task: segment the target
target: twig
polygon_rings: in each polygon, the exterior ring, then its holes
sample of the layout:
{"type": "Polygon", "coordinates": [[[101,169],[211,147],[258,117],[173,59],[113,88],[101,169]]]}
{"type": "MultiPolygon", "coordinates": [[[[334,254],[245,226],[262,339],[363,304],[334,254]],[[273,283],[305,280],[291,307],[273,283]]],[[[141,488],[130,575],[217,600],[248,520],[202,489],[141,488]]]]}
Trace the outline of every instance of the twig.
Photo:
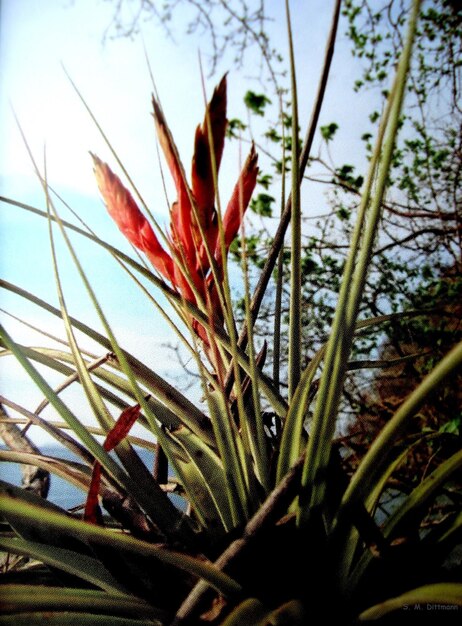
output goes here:
{"type": "MultiPolygon", "coordinates": [[[[67,377],[54,391],[58,394],[67,389],[70,385],[79,380],[79,374],[75,372],[67,377]]],[[[97,357],[89,363],[87,363],[87,368],[89,372],[94,370],[107,362],[112,355],[112,353],[109,353],[101,357],[97,357]]],[[[49,400],[45,398],[46,399],[42,400],[34,412],[35,415],[39,415],[49,404],[49,400]]],[[[23,430],[23,434],[25,434],[33,422],[29,421],[26,425],[23,430]]]]}

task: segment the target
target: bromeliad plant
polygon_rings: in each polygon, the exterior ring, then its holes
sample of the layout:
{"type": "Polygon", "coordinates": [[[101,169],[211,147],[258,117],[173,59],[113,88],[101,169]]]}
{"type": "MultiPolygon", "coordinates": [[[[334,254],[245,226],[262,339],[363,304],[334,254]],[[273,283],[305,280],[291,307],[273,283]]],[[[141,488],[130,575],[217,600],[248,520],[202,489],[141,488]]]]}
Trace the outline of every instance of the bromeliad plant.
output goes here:
{"type": "Polygon", "coordinates": [[[0,452],[0,460],[32,464],[64,478],[84,491],[85,513],[68,512],[32,493],[2,482],[1,508],[4,523],[0,545],[6,553],[30,557],[4,568],[1,623],[118,624],[306,624],[320,620],[346,624],[377,619],[412,603],[426,602],[462,605],[462,585],[440,569],[461,534],[462,518],[456,505],[447,507],[445,519],[437,520],[435,505],[443,493],[447,503],[460,501],[461,449],[452,449],[418,486],[400,496],[394,509],[378,515],[395,473],[416,443],[406,440],[406,427],[430,394],[462,364],[462,345],[457,344],[406,399],[372,444],[351,476],[342,467],[343,448],[335,439],[343,383],[356,336],[394,316],[358,321],[358,313],[369,260],[377,232],[406,81],[420,2],[414,2],[413,17],[378,135],[342,281],[335,318],[328,342],[305,368],[301,356],[300,187],[330,65],[340,5],[338,1],[313,121],[302,150],[298,155],[297,89],[289,24],[292,76],[292,190],[254,297],[250,298],[245,251],[243,257],[246,315],[243,329],[238,337],[230,292],[227,252],[242,223],[257,177],[257,156],[252,146],[226,210],[222,213],[217,181],[226,128],[226,77],[221,81],[206,109],[204,122],[196,131],[191,180],[189,184],[159,102],[154,98],[154,116],[158,137],[176,186],[177,200],[171,208],[169,234],[162,233],[139,196],[137,200],[108,165],[93,155],[96,178],[107,209],[126,238],[150,261],[136,260],[86,230],[62,220],[55,207],[45,174],[40,174],[47,203],[46,213],[7,199],[2,200],[47,218],[60,308],[4,280],[1,285],[62,320],[67,336],[66,349],[23,347],[2,328],[2,356],[14,355],[63,420],[56,423],[3,397],[1,402],[40,427],[76,456],[76,461],[12,450],[0,452]],[[166,317],[147,284],[161,291],[190,332],[190,338],[171,323],[195,361],[202,382],[203,402],[197,406],[118,342],[70,240],[68,232],[76,232],[106,249],[166,317]],[[252,329],[264,293],[291,220],[291,285],[290,342],[287,397],[281,393],[278,381],[264,371],[265,347],[257,354],[252,329]],[[56,255],[56,229],[63,238],[105,332],[99,332],[69,314],[56,255]],[[61,390],[79,381],[99,426],[87,426],[63,400],[61,390]],[[106,354],[98,358],[78,346],[77,331],[99,344],[106,354]],[[64,383],[54,390],[34,362],[65,375],[64,383]],[[153,474],[142,461],[135,446],[154,450],[157,462],[153,474]],[[129,434],[135,421],[147,432],[144,438],[129,434]],[[169,492],[176,492],[188,506],[178,507],[169,492]]]}

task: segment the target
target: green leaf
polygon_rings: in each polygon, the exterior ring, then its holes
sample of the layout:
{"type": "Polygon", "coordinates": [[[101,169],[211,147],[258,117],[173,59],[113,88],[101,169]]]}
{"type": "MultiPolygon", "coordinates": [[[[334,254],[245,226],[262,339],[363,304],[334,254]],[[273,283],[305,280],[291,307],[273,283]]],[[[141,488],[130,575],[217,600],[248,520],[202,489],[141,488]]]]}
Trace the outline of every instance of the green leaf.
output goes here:
{"type": "Polygon", "coordinates": [[[307,622],[307,616],[305,611],[301,602],[297,600],[292,600],[285,603],[274,610],[269,609],[259,600],[255,598],[248,598],[238,605],[223,622],[222,626],[262,626],[304,626],[307,622]]]}
{"type": "MultiPolygon", "coordinates": [[[[57,626],[108,626],[108,616],[99,614],[90,613],[61,611],[57,612],[48,611],[38,612],[31,612],[0,616],[0,625],[9,626],[36,626],[53,624],[57,626]]],[[[109,619],[111,626],[162,626],[162,623],[156,620],[139,618],[121,617],[111,615],[109,619]]]]}
{"type": "Polygon", "coordinates": [[[261,216],[266,217],[272,217],[272,205],[275,201],[274,197],[264,193],[259,193],[256,197],[252,199],[249,206],[252,211],[261,216]]]}
{"type": "MultiPolygon", "coordinates": [[[[126,591],[99,561],[89,556],[54,545],[49,545],[21,539],[4,537],[0,536],[0,548],[5,551],[30,557],[69,574],[77,577],[108,592],[117,593],[122,593],[126,591]]],[[[2,601],[6,601],[4,594],[4,587],[2,587],[2,601]]]]}
{"type": "Polygon", "coordinates": [[[108,472],[122,490],[130,494],[152,514],[152,519],[161,524],[164,530],[175,528],[182,516],[168,498],[160,489],[152,490],[147,494],[135,477],[130,477],[114,460],[55,392],[40,373],[33,366],[19,347],[0,325],[0,332],[6,345],[15,355],[19,362],[58,412],[94,456],[108,472]]]}
{"type": "MultiPolygon", "coordinates": [[[[319,349],[303,372],[295,394],[290,404],[284,424],[278,461],[277,478],[278,483],[300,456],[302,444],[301,437],[304,420],[307,418],[308,403],[311,399],[310,395],[314,376],[325,355],[327,343],[319,349]]],[[[422,313],[415,311],[386,315],[360,321],[356,324],[355,335],[359,336],[373,326],[396,320],[422,315],[422,313]]]]}
{"type": "Polygon", "coordinates": [[[444,461],[410,493],[403,503],[388,519],[383,532],[385,537],[390,537],[397,533],[409,519],[413,520],[427,504],[429,500],[442,485],[456,472],[462,467],[462,449],[444,461]]]}
{"type": "MultiPolygon", "coordinates": [[[[188,465],[193,464],[201,480],[195,479],[192,485],[184,484],[187,493],[193,492],[194,500],[200,499],[204,501],[201,506],[202,513],[206,527],[212,530],[221,522],[226,530],[231,530],[233,526],[231,512],[227,495],[226,479],[222,461],[198,436],[183,427],[169,433],[172,438],[177,441],[189,459],[188,465]]],[[[183,470],[185,477],[191,476],[186,466],[183,470]]]]}
{"type": "Polygon", "coordinates": [[[242,626],[245,624],[249,626],[263,626],[264,624],[268,624],[267,618],[271,612],[265,607],[261,601],[255,598],[248,598],[238,605],[224,621],[223,620],[222,626],[242,626]]]}
{"type": "Polygon", "coordinates": [[[0,461],[18,463],[37,466],[46,471],[54,474],[67,481],[75,486],[85,492],[88,488],[90,479],[91,471],[90,467],[73,461],[54,457],[11,450],[0,450],[0,461]]]}
{"type": "MultiPolygon", "coordinates": [[[[213,498],[210,494],[203,474],[193,462],[184,447],[169,434],[169,453],[175,458],[175,467],[180,469],[180,477],[176,479],[181,489],[184,493],[188,503],[194,511],[194,517],[197,518],[199,525],[204,529],[206,528],[209,537],[222,534],[225,524],[216,506],[213,498]]],[[[233,528],[233,523],[231,522],[229,529],[233,528]]]]}
{"type": "Polygon", "coordinates": [[[315,405],[302,478],[302,487],[299,499],[298,525],[307,525],[312,518],[321,517],[326,501],[327,470],[331,454],[332,443],[337,422],[337,416],[357,319],[381,214],[383,197],[387,183],[396,138],[418,15],[418,3],[414,2],[407,36],[389,100],[380,125],[379,134],[371,161],[354,232],[351,239],[350,248],[344,271],[334,319],[326,350],[325,361],[315,405]]]}
{"type": "Polygon", "coordinates": [[[406,425],[424,403],[429,395],[449,376],[462,365],[462,342],[459,342],[423,380],[419,386],[409,395],[401,406],[379,434],[366,454],[351,481],[344,495],[342,507],[349,508],[353,502],[365,499],[380,479],[381,474],[387,466],[389,457],[392,451],[392,444],[401,433],[406,425]]]}
{"type": "Polygon", "coordinates": [[[229,120],[228,121],[226,131],[227,136],[231,138],[240,138],[242,131],[245,131],[247,127],[240,119],[234,118],[229,120]]]}
{"type": "MultiPolygon", "coordinates": [[[[74,362],[86,397],[95,417],[103,430],[107,433],[112,431],[114,427],[114,419],[107,408],[102,396],[94,382],[78,345],[71,320],[68,312],[61,281],[53,231],[53,222],[49,219],[49,233],[55,279],[62,317],[66,331],[68,342],[71,348],[74,362]]],[[[141,507],[150,512],[152,519],[159,520],[151,512],[158,511],[168,515],[170,512],[170,524],[176,511],[171,502],[155,481],[145,465],[133,449],[129,442],[121,438],[118,442],[116,453],[129,475],[136,479],[137,489],[132,491],[133,497],[138,500],[141,507]],[[147,499],[144,494],[150,494],[147,499]]],[[[47,208],[51,211],[51,206],[47,188],[46,192],[47,208]]],[[[129,409],[125,409],[121,415],[128,415],[129,409]]],[[[82,278],[86,279],[82,271],[81,271],[82,278]]],[[[136,417],[140,414],[138,410],[136,417]]],[[[76,259],[76,263],[80,270],[76,259]]]]}
{"type": "Polygon", "coordinates": [[[390,612],[400,609],[407,609],[417,604],[421,604],[444,605],[444,615],[458,615],[458,611],[457,607],[462,607],[462,584],[454,583],[437,583],[420,587],[407,592],[397,597],[392,598],[371,607],[362,612],[359,616],[359,621],[367,621],[379,619],[390,612]]]}
{"type": "Polygon", "coordinates": [[[207,392],[207,395],[211,416],[219,453],[224,468],[226,491],[234,525],[237,526],[245,521],[248,517],[249,495],[239,448],[242,447],[242,439],[236,435],[236,427],[230,414],[226,399],[221,391],[207,392]]]}
{"type": "Polygon", "coordinates": [[[270,613],[267,624],[273,626],[305,626],[309,617],[301,601],[297,600],[289,600],[270,613]]]}
{"type": "Polygon", "coordinates": [[[449,420],[444,424],[440,427],[439,432],[443,433],[447,433],[456,435],[460,435],[462,431],[462,414],[449,420]]]}
{"type": "Polygon", "coordinates": [[[164,613],[155,609],[146,602],[131,595],[98,591],[88,589],[53,587],[41,587],[33,585],[8,585],[2,585],[2,614],[20,613],[26,610],[43,611],[63,611],[86,612],[90,610],[94,612],[111,616],[128,616],[141,618],[148,617],[164,617],[164,613]]]}
{"type": "Polygon", "coordinates": [[[333,122],[329,124],[324,126],[320,126],[320,131],[323,138],[326,142],[328,142],[332,140],[335,134],[339,127],[337,123],[333,122]]]}
{"type": "Polygon", "coordinates": [[[266,105],[271,103],[271,101],[266,95],[262,94],[256,94],[255,92],[248,90],[244,97],[244,102],[247,107],[255,114],[260,116],[264,116],[265,109],[266,105]]]}
{"type": "MultiPolygon", "coordinates": [[[[153,403],[152,399],[148,402],[159,419],[165,418],[164,425],[168,427],[179,425],[182,421],[206,440],[212,442],[210,438],[210,429],[204,428],[208,423],[207,417],[189,400],[169,383],[124,349],[124,355],[139,381],[163,403],[164,409],[160,403],[153,403]]],[[[57,317],[62,317],[59,310],[33,294],[17,286],[6,281],[0,280],[0,287],[8,290],[21,296],[57,317]]],[[[74,328],[80,331],[112,353],[111,343],[107,338],[79,320],[71,316],[71,321],[74,328]]],[[[109,363],[118,369],[123,370],[116,358],[110,358],[109,363]]],[[[131,388],[127,382],[127,389],[131,388]]]]}
{"type": "Polygon", "coordinates": [[[13,523],[17,521],[32,528],[36,527],[39,518],[41,530],[52,538],[58,532],[69,541],[87,542],[91,545],[95,544],[111,550],[116,554],[121,553],[153,559],[172,566],[203,579],[210,585],[227,597],[242,592],[239,584],[229,576],[219,570],[210,563],[192,557],[188,555],[172,551],[134,538],[128,535],[106,529],[77,520],[44,506],[31,505],[23,499],[12,498],[6,495],[0,495],[0,510],[3,516],[13,523]]]}
{"type": "MultiPolygon", "coordinates": [[[[195,405],[169,383],[125,350],[121,350],[136,377],[140,381],[170,409],[172,415],[177,415],[191,430],[212,443],[210,439],[210,423],[207,417],[195,405]]],[[[259,383],[269,402],[278,415],[283,417],[287,409],[286,403],[275,389],[267,376],[258,370],[259,383]]],[[[206,328],[210,327],[208,318],[189,302],[183,301],[162,282],[151,273],[142,268],[146,277],[163,290],[168,291],[169,297],[180,301],[195,318],[206,328]]],[[[0,287],[6,289],[23,297],[56,316],[61,317],[59,310],[33,294],[7,281],[0,279],[0,287]]],[[[101,334],[75,318],[71,318],[73,326],[111,352],[112,348],[109,340],[101,334]]],[[[219,329],[214,329],[216,340],[220,342],[228,352],[232,353],[229,337],[219,329]]],[[[250,374],[251,367],[244,351],[238,348],[237,353],[238,362],[247,374],[250,374]]],[[[69,229],[80,231],[65,222],[61,223],[69,229]]],[[[46,217],[45,213],[33,210],[46,217]]],[[[79,233],[86,235],[84,230],[79,233]]],[[[95,237],[89,237],[96,241],[95,237]]]]}
{"type": "Polygon", "coordinates": [[[289,399],[293,397],[301,376],[301,355],[302,325],[301,321],[302,295],[301,257],[302,253],[302,216],[300,192],[300,149],[298,115],[298,95],[293,37],[289,2],[286,0],[285,5],[290,64],[291,88],[291,144],[292,152],[291,166],[291,249],[289,318],[288,382],[289,386],[289,399]]]}
{"type": "Polygon", "coordinates": [[[275,128],[271,128],[263,135],[272,141],[276,143],[279,143],[282,139],[282,138],[279,134],[275,128]]]}
{"type": "Polygon", "coordinates": [[[267,190],[268,190],[273,180],[273,179],[272,175],[268,174],[260,174],[257,180],[257,183],[267,190]]]}

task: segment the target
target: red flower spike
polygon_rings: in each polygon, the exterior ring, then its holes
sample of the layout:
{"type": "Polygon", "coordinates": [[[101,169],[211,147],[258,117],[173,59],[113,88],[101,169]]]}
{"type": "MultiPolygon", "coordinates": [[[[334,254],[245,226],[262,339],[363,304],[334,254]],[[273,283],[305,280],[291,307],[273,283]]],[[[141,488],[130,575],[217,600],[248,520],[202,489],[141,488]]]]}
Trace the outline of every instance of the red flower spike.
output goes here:
{"type": "Polygon", "coordinates": [[[154,267],[168,280],[172,280],[173,272],[173,260],[160,244],[151,226],[138,207],[130,192],[124,186],[118,176],[113,173],[109,166],[94,155],[92,155],[97,183],[109,213],[116,223],[121,231],[134,246],[147,254],[154,267]]]}
{"type": "MultiPolygon", "coordinates": [[[[112,429],[108,433],[103,444],[103,448],[108,452],[114,449],[128,434],[130,430],[138,418],[141,410],[140,405],[136,405],[125,409],[120,415],[112,429]]],[[[98,501],[101,479],[101,465],[99,461],[95,461],[84,513],[84,520],[95,525],[102,525],[102,515],[98,501]]]]}
{"type": "MultiPolygon", "coordinates": [[[[170,232],[168,238],[171,255],[162,248],[149,223],[139,209],[132,196],[106,164],[94,157],[95,171],[100,189],[109,211],[121,230],[133,244],[147,255],[153,265],[178,291],[185,300],[194,304],[202,300],[208,312],[211,325],[219,326],[223,319],[216,282],[220,282],[220,275],[214,276],[210,270],[210,255],[216,260],[218,274],[222,269],[222,254],[218,228],[218,216],[215,207],[216,190],[212,162],[214,158],[217,172],[220,165],[224,147],[226,123],[227,83],[225,75],[209,101],[203,123],[196,129],[192,171],[192,188],[190,188],[172,136],[159,103],[153,98],[154,118],[159,141],[175,184],[178,199],[172,204],[170,232]]],[[[258,172],[256,151],[253,145],[223,217],[225,253],[238,232],[242,218],[256,184],[258,172]]],[[[207,331],[192,318],[192,327],[200,338],[208,345],[207,331]]]]}

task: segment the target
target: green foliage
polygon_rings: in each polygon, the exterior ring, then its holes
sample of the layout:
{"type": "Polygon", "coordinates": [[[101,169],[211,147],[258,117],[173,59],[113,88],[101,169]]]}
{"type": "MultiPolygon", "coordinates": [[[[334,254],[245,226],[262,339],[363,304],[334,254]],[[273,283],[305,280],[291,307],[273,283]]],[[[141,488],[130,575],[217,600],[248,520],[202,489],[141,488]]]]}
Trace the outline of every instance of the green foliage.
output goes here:
{"type": "Polygon", "coordinates": [[[335,134],[339,127],[337,123],[333,122],[329,124],[324,126],[320,126],[320,131],[323,138],[326,142],[327,142],[331,141],[334,137],[335,134]]]}
{"type": "Polygon", "coordinates": [[[272,182],[273,182],[273,178],[271,175],[267,174],[260,174],[257,180],[257,183],[262,186],[265,190],[269,189],[272,182]]]}
{"type": "Polygon", "coordinates": [[[251,210],[255,212],[255,213],[264,217],[272,217],[272,206],[275,201],[275,198],[265,193],[260,193],[251,201],[250,206],[251,210]]]}
{"type": "Polygon", "coordinates": [[[259,116],[264,116],[265,110],[266,105],[270,104],[271,100],[264,94],[257,94],[252,91],[247,91],[244,97],[244,102],[251,112],[259,116]]]}
{"type": "Polygon", "coordinates": [[[336,170],[335,173],[337,177],[340,182],[347,185],[352,188],[357,189],[361,187],[364,181],[364,177],[360,175],[358,176],[354,176],[354,172],[355,168],[353,165],[346,164],[336,170]]]}
{"type": "Polygon", "coordinates": [[[238,138],[241,136],[242,132],[246,130],[247,126],[240,120],[236,118],[228,120],[227,128],[226,130],[228,138],[238,138]]]}

